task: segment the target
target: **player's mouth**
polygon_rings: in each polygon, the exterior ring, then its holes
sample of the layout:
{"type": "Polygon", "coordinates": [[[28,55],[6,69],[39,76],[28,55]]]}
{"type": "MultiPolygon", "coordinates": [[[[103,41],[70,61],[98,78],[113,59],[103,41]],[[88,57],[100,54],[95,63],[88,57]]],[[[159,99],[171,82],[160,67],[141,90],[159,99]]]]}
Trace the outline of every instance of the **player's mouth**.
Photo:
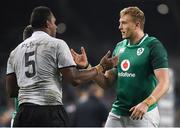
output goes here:
{"type": "Polygon", "coordinates": [[[123,31],[120,32],[122,33],[120,34],[125,35],[125,32],[123,31]]]}

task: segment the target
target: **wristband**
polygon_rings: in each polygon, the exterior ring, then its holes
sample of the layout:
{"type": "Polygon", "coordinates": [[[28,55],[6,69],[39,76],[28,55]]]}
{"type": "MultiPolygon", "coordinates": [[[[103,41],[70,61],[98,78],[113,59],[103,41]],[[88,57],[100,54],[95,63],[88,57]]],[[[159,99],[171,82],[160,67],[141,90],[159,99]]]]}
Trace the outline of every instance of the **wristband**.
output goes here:
{"type": "Polygon", "coordinates": [[[102,73],[104,70],[103,66],[99,64],[96,66],[95,65],[95,69],[96,69],[98,74],[102,73]]]}
{"type": "Polygon", "coordinates": [[[143,101],[148,107],[149,107],[157,101],[155,97],[152,95],[151,94],[148,98],[143,101]]]}
{"type": "Polygon", "coordinates": [[[90,69],[92,67],[91,64],[87,63],[89,64],[83,69],[90,69]]]}

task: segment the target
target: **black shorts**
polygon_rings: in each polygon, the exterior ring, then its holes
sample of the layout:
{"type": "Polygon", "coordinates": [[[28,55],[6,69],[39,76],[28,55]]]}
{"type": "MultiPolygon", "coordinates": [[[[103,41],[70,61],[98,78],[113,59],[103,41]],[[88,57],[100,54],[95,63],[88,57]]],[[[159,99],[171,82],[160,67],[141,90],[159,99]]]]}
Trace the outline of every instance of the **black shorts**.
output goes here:
{"type": "Polygon", "coordinates": [[[65,111],[64,107],[61,105],[51,105],[42,106],[30,103],[24,103],[20,105],[19,110],[17,113],[17,115],[15,117],[13,126],[16,127],[36,127],[64,127],[69,126],[69,119],[67,114],[65,111]]]}

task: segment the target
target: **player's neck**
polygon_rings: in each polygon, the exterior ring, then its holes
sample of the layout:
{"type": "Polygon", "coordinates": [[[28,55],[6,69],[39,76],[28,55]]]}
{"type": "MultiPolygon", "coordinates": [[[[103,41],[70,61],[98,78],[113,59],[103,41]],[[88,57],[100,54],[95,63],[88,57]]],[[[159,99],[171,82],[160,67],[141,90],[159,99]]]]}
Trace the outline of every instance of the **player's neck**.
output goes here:
{"type": "Polygon", "coordinates": [[[47,30],[49,29],[44,28],[40,28],[38,29],[34,29],[34,31],[42,31],[48,34],[49,35],[50,35],[50,31],[47,30]]]}
{"type": "Polygon", "coordinates": [[[140,42],[140,41],[144,36],[145,35],[143,31],[141,31],[137,32],[134,36],[131,37],[133,38],[130,38],[130,44],[136,44],[140,42]]]}

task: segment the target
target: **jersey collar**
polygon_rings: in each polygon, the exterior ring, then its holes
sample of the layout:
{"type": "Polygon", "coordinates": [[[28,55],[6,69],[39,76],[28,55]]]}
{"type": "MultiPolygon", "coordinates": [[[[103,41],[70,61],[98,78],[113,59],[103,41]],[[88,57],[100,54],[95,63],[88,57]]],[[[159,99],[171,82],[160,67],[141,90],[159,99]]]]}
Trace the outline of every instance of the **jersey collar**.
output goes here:
{"type": "Polygon", "coordinates": [[[49,36],[46,32],[42,31],[37,31],[33,32],[32,36],[39,36],[40,35],[49,36]]]}
{"type": "Polygon", "coordinates": [[[148,34],[145,34],[145,35],[137,45],[136,44],[132,45],[131,46],[129,40],[127,40],[127,47],[136,47],[140,46],[143,42],[148,36],[148,34]]]}

